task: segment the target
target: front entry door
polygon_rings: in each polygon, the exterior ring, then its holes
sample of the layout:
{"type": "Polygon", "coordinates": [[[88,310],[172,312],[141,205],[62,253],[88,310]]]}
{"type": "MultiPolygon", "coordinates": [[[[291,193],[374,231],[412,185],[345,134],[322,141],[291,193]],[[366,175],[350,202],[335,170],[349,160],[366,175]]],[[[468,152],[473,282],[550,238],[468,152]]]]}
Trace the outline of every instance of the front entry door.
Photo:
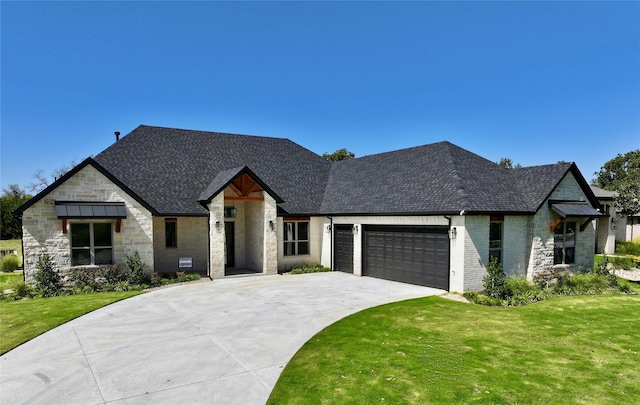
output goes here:
{"type": "Polygon", "coordinates": [[[235,235],[235,231],[234,222],[225,222],[225,239],[226,267],[235,267],[235,249],[234,245],[235,235]]]}

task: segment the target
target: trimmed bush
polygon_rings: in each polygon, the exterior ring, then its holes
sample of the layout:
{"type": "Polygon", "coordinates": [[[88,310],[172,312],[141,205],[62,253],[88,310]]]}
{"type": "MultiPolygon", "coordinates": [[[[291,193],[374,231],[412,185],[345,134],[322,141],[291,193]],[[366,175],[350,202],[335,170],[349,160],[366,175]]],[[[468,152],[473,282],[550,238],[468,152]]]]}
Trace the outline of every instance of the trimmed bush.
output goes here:
{"type": "Polygon", "coordinates": [[[145,263],[141,259],[137,250],[133,255],[126,256],[126,264],[128,269],[127,276],[127,281],[131,284],[138,284],[140,285],[149,283],[149,278],[144,272],[145,263]]]}
{"type": "Polygon", "coordinates": [[[4,256],[0,261],[0,270],[3,272],[12,272],[19,268],[20,266],[20,261],[19,259],[16,255],[11,254],[4,256]]]}
{"type": "Polygon", "coordinates": [[[616,248],[615,252],[619,255],[629,255],[640,256],[640,243],[636,243],[635,240],[633,242],[629,242],[617,241],[616,244],[616,248]]]}
{"type": "Polygon", "coordinates": [[[292,267],[291,274],[303,274],[308,273],[325,272],[329,272],[331,269],[324,267],[319,264],[314,264],[304,263],[301,265],[295,265],[292,267]]]}

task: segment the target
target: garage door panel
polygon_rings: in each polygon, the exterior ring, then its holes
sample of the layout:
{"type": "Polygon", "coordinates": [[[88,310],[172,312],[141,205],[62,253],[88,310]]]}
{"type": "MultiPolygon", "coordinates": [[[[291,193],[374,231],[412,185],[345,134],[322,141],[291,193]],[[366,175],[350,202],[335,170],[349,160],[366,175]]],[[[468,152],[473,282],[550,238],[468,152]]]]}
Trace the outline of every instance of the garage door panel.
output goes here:
{"type": "Polygon", "coordinates": [[[448,229],[443,227],[407,227],[385,226],[366,226],[364,230],[364,263],[363,274],[380,278],[439,288],[448,289],[449,277],[449,248],[448,229]]]}

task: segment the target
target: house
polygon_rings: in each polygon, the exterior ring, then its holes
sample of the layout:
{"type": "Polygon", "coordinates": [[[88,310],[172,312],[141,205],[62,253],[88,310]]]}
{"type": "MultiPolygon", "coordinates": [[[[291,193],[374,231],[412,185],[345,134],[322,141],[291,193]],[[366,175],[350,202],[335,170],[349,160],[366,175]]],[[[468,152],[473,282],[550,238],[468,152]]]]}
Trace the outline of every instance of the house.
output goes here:
{"type": "Polygon", "coordinates": [[[596,198],[573,162],[514,169],[505,168],[450,143],[442,142],[332,163],[287,139],[140,126],[93,158],[85,160],[18,209],[23,225],[24,266],[27,279],[33,274],[38,255],[48,251],[58,268],[91,267],[122,261],[136,250],[151,272],[194,271],[217,279],[242,271],[276,275],[304,262],[320,263],[334,270],[457,291],[480,290],[488,258],[495,255],[507,273],[529,277],[554,266],[592,268],[595,242],[594,218],[600,217],[596,198]]]}
{"type": "Polygon", "coordinates": [[[635,238],[640,238],[640,213],[630,216],[622,215],[614,204],[614,200],[617,195],[616,191],[608,191],[595,186],[590,186],[599,204],[600,210],[604,215],[597,219],[596,252],[608,254],[615,254],[615,241],[631,241],[635,238]]]}

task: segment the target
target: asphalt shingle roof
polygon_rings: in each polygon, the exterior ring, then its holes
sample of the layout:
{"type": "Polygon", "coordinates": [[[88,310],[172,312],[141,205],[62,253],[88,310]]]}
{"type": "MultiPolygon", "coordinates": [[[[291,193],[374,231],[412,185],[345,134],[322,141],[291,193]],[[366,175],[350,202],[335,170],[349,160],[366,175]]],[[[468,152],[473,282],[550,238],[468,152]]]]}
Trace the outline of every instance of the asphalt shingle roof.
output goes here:
{"type": "Polygon", "coordinates": [[[514,169],[508,169],[448,142],[442,142],[332,163],[287,139],[144,126],[140,126],[95,157],[95,161],[161,215],[206,215],[206,209],[197,202],[209,198],[246,167],[276,195],[284,201],[278,205],[282,212],[290,214],[349,215],[421,214],[496,213],[535,213],[568,172],[573,171],[586,184],[573,163],[565,163],[514,169]]]}
{"type": "Polygon", "coordinates": [[[318,212],[330,166],[330,162],[287,139],[198,131],[146,126],[140,126],[96,156],[95,160],[162,215],[205,215],[208,211],[198,203],[201,194],[207,190],[219,173],[235,168],[247,166],[284,201],[278,206],[287,212],[308,214],[318,212]]]}

